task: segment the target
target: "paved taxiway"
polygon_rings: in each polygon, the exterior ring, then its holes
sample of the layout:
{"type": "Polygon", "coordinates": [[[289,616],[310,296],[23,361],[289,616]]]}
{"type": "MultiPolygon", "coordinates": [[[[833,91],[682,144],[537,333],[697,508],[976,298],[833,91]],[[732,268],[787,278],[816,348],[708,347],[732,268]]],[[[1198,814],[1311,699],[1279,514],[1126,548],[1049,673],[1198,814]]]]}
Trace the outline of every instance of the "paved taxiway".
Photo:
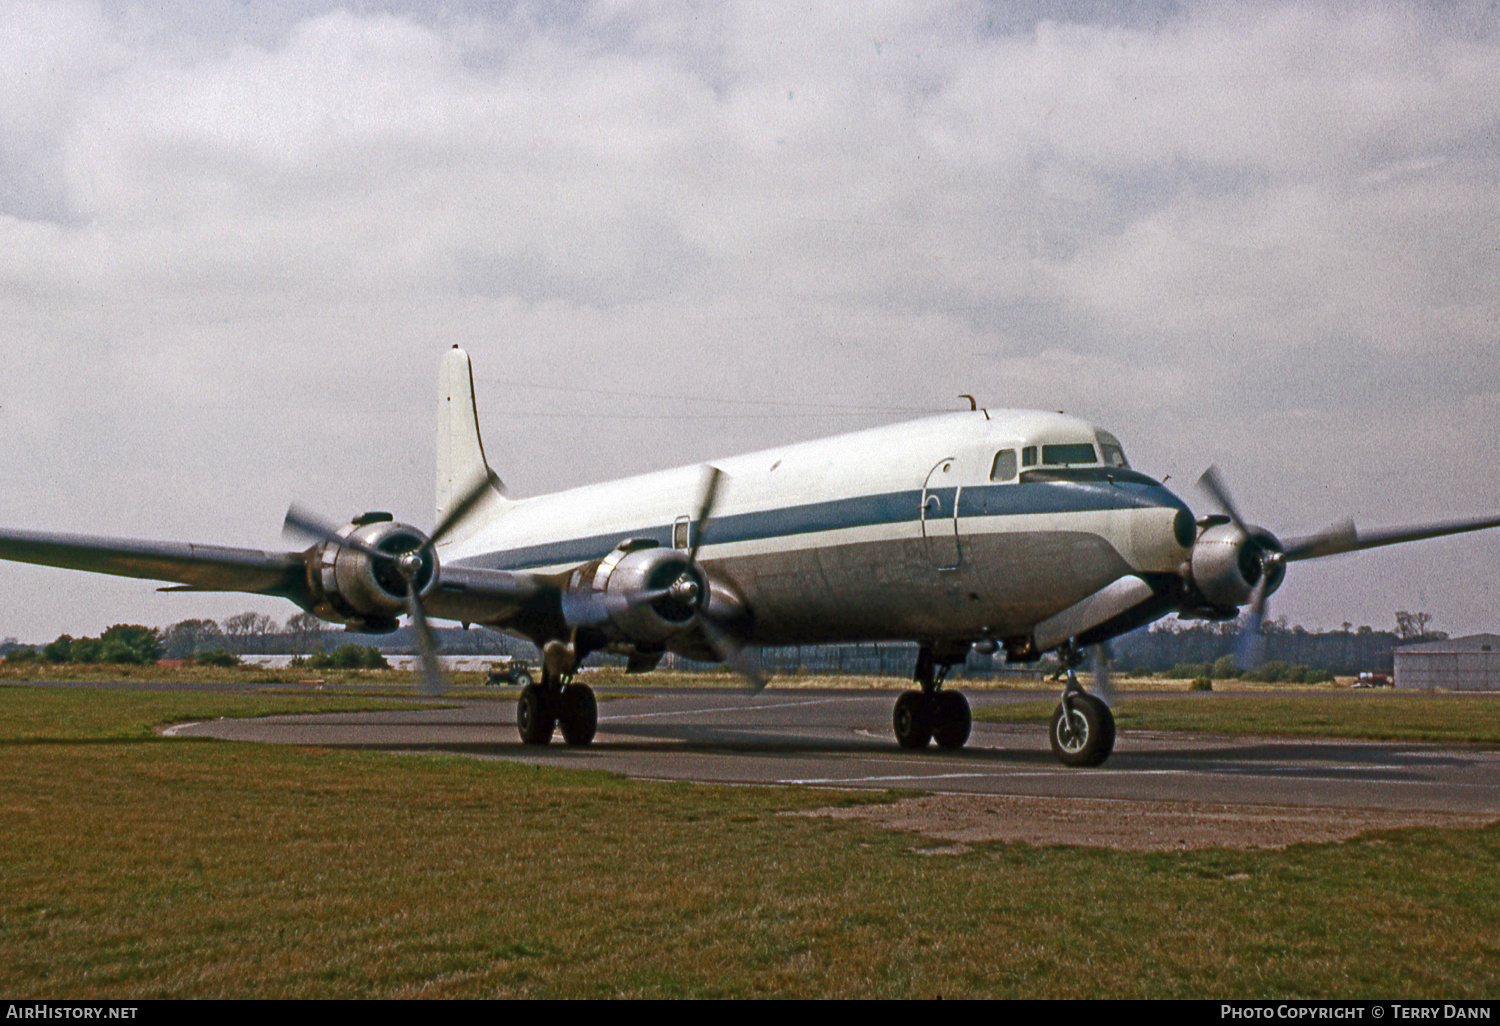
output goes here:
{"type": "MultiPolygon", "coordinates": [[[[1113,758],[1101,769],[1071,770],[1055,762],[1041,725],[976,724],[964,751],[901,751],[891,737],[890,716],[898,691],[774,690],[755,696],[732,690],[646,688],[600,689],[599,732],[593,745],[574,749],[558,741],[544,749],[521,745],[516,734],[512,699],[463,701],[457,708],[216,721],[177,726],[173,734],[287,744],[453,754],[563,767],[599,769],[647,779],[917,790],[935,792],[1360,809],[1415,810],[1500,817],[1500,751],[1475,747],[1122,731],[1113,758]]],[[[1054,696],[1054,692],[968,691],[973,707],[1054,696]]]]}

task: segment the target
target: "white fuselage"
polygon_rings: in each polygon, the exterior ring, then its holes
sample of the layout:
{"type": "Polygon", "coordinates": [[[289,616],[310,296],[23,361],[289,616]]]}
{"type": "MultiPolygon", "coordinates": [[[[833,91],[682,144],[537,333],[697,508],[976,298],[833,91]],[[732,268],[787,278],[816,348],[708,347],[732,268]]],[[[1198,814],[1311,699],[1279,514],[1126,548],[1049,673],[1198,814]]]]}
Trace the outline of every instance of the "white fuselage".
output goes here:
{"type": "MultiPolygon", "coordinates": [[[[1082,420],[1057,414],[1004,410],[949,414],[715,461],[724,478],[699,559],[712,574],[733,584],[753,616],[747,639],[757,643],[1026,636],[1037,623],[1126,575],[1176,575],[1193,540],[1182,529],[1183,503],[1159,484],[1106,459],[1115,439],[1082,420]],[[1064,465],[1045,459],[1054,453],[1078,459],[1081,445],[1092,447],[1093,460],[1064,465]]],[[[690,466],[489,506],[471,530],[439,548],[444,565],[556,574],[600,558],[625,539],[640,538],[681,549],[695,543],[707,468],[690,466]]]]}

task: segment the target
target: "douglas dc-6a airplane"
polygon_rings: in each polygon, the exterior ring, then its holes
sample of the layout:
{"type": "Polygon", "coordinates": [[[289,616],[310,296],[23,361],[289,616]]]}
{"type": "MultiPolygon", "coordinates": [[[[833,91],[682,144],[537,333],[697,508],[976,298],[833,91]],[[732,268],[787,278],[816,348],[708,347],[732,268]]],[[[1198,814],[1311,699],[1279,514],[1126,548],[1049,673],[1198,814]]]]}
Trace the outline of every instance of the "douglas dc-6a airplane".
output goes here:
{"type": "Polygon", "coordinates": [[[337,528],[293,507],[284,526],[313,542],[305,551],[278,552],[15,531],[0,532],[0,558],[163,581],[188,591],[233,591],[281,596],[326,620],[363,632],[392,631],[404,612],[417,627],[424,689],[441,691],[443,679],[427,617],[481,624],[534,642],[543,651],[542,681],[522,689],[516,715],[525,743],[547,745],[558,727],[569,744],[589,744],[598,721],[593,691],[574,676],[590,652],[626,654],[631,670],[651,670],[666,652],[730,665],[759,688],[765,683],[746,650],[755,646],[890,640],[917,641],[916,687],[897,700],[892,723],[900,746],[962,748],[970,733],[969,703],[943,681],[972,649],[1024,663],[1056,651],[1068,675],[1049,730],[1052,749],[1068,765],[1101,765],[1112,751],[1116,729],[1107,702],[1081,688],[1075,672],[1092,646],[1167,615],[1227,621],[1246,608],[1251,640],[1289,562],[1500,525],[1500,517],[1358,534],[1351,523],[1287,543],[1243,520],[1212,468],[1200,481],[1223,512],[1198,518],[1160,482],[1130,468],[1118,439],[1081,419],[1051,413],[976,409],[525,499],[505,498],[481,444],[469,357],[455,346],[443,360],[437,445],[437,525],[429,535],[375,511],[337,528]]]}

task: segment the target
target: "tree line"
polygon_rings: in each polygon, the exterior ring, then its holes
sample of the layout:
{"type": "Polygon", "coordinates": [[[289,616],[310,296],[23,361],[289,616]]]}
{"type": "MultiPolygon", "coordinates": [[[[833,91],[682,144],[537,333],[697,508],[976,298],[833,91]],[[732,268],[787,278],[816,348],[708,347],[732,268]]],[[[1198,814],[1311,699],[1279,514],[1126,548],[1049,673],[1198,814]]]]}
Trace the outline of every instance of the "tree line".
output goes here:
{"type": "MultiPolygon", "coordinates": [[[[73,663],[147,663],[162,659],[225,661],[252,654],[331,655],[345,648],[340,660],[354,659],[349,646],[392,653],[416,651],[410,627],[385,635],[361,635],[341,631],[308,613],[298,613],[282,624],[263,614],[246,612],[222,620],[187,619],[163,629],[127,624],[114,625],[97,638],[74,638],[65,634],[43,646],[24,646],[11,637],[0,644],[7,661],[42,660],[73,663]]],[[[1431,615],[1398,610],[1394,632],[1345,623],[1340,630],[1319,632],[1288,624],[1284,618],[1263,624],[1262,666],[1300,667],[1337,675],[1392,671],[1393,649],[1404,644],[1446,638],[1448,634],[1431,629],[1431,615]]],[[[1110,645],[1116,671],[1159,674],[1204,669],[1193,676],[1227,677],[1239,643],[1240,623],[1184,623],[1171,618],[1115,639],[1110,645]]],[[[886,645],[825,645],[763,651],[768,668],[783,671],[805,667],[809,672],[906,673],[900,668],[914,661],[915,646],[895,643],[886,645]]],[[[536,650],[528,643],[484,629],[433,628],[441,649],[448,654],[507,655],[536,659],[536,650]]],[[[985,672],[991,660],[971,655],[970,671],[985,672]]]]}
{"type": "MultiPolygon", "coordinates": [[[[231,664],[246,655],[287,654],[306,656],[311,667],[375,665],[375,657],[365,652],[416,652],[416,640],[409,626],[384,636],[346,632],[308,613],[299,613],[282,623],[264,614],[246,611],[219,621],[200,618],[183,620],[164,628],[122,624],[111,627],[99,637],[75,638],[65,633],[46,645],[23,644],[13,637],[0,642],[0,656],[13,663],[34,660],[64,663],[141,664],[163,659],[231,664]],[[335,657],[335,663],[326,663],[320,656],[335,657]]],[[[534,647],[486,629],[432,628],[442,650],[450,654],[536,656],[534,647]]]]}
{"type": "MultiPolygon", "coordinates": [[[[1432,617],[1427,614],[1398,611],[1395,631],[1384,631],[1345,622],[1340,629],[1320,632],[1289,624],[1284,618],[1263,623],[1262,662],[1308,667],[1340,676],[1365,672],[1392,672],[1394,649],[1402,645],[1448,638],[1447,633],[1431,629],[1432,617]]],[[[1210,667],[1226,658],[1233,661],[1240,642],[1241,625],[1239,621],[1186,623],[1171,618],[1125,635],[1111,643],[1115,669],[1140,673],[1163,673],[1193,665],[1210,667]]]]}

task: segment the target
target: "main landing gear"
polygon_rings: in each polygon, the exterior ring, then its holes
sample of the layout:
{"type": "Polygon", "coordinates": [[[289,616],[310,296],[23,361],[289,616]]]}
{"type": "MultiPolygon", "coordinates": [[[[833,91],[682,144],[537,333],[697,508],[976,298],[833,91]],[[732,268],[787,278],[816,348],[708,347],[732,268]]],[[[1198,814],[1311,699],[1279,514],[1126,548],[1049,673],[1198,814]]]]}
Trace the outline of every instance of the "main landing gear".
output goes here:
{"type": "Polygon", "coordinates": [[[1116,738],[1115,722],[1108,706],[1100,699],[1084,691],[1077,680],[1076,668],[1085,659],[1083,650],[1069,643],[1057,652],[1067,675],[1059,704],[1052,717],[1049,729],[1049,738],[1052,751],[1067,766],[1089,767],[1102,765],[1111,754],[1116,738]]]}
{"type": "Polygon", "coordinates": [[[969,704],[961,692],[942,690],[942,684],[953,663],[936,661],[931,646],[921,646],[914,678],[921,688],[903,693],[897,701],[893,712],[893,728],[898,743],[902,748],[921,749],[933,740],[942,748],[953,750],[962,748],[970,735],[972,719],[969,704]]]}
{"type": "Polygon", "coordinates": [[[517,705],[517,729],[523,743],[540,746],[549,745],[556,729],[560,727],[565,743],[576,746],[587,745],[593,740],[597,727],[597,701],[590,686],[573,681],[577,663],[571,647],[555,642],[548,644],[544,657],[541,683],[528,683],[522,688],[517,705]]]}

